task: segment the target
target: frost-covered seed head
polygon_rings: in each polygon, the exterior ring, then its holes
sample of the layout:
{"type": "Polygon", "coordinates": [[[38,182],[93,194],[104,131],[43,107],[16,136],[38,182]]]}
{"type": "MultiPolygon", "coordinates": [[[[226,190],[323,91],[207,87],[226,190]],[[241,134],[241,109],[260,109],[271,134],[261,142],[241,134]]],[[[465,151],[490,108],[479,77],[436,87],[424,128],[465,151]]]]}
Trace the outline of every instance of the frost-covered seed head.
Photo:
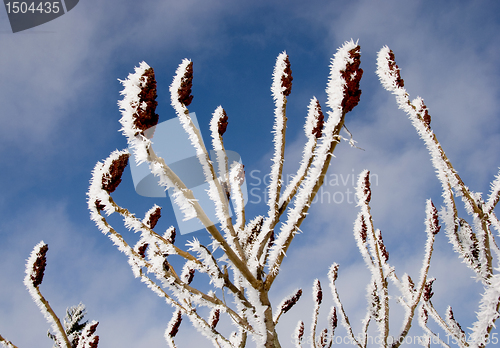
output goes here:
{"type": "Polygon", "coordinates": [[[95,323],[94,324],[90,326],[88,333],[89,332],[88,338],[89,337],[95,333],[98,325],[99,323],[97,322],[95,323]]]}
{"type": "Polygon", "coordinates": [[[379,232],[377,238],[378,236],[378,243],[381,254],[385,261],[386,263],[389,259],[389,253],[387,250],[383,241],[381,232],[379,232]]]}
{"type": "Polygon", "coordinates": [[[193,70],[193,64],[191,61],[187,66],[183,77],[182,78],[180,87],[178,90],[178,101],[185,106],[189,106],[192,101],[193,97],[191,94],[192,90],[193,70]]]}
{"type": "Polygon", "coordinates": [[[423,120],[426,124],[430,129],[431,117],[431,115],[430,117],[427,107],[424,105],[423,104],[424,110],[423,120]]]}
{"type": "Polygon", "coordinates": [[[415,291],[415,285],[412,279],[409,275],[407,275],[407,279],[409,286],[411,290],[415,291]]]}
{"type": "Polygon", "coordinates": [[[302,294],[302,289],[299,289],[293,297],[283,303],[281,310],[284,313],[288,312],[298,301],[300,298],[302,294]]]}
{"type": "Polygon", "coordinates": [[[431,209],[430,214],[431,212],[430,223],[431,231],[435,236],[440,230],[441,226],[439,226],[438,212],[432,201],[430,201],[431,209]]]}
{"type": "Polygon", "coordinates": [[[268,248],[271,248],[274,243],[275,239],[275,234],[274,230],[272,230],[270,235],[268,244],[268,248]]]}
{"type": "Polygon", "coordinates": [[[360,235],[363,242],[364,243],[366,242],[367,238],[367,231],[368,229],[365,221],[364,216],[361,216],[361,226],[360,235]]]}
{"type": "Polygon", "coordinates": [[[332,333],[332,336],[334,332],[338,325],[338,320],[336,312],[336,308],[334,307],[333,306],[332,313],[330,319],[330,321],[332,333]]]}
{"type": "Polygon", "coordinates": [[[318,114],[317,122],[315,127],[313,128],[312,133],[316,138],[320,138],[322,136],[322,132],[324,123],[324,115],[321,109],[321,106],[318,100],[316,100],[316,110],[318,114]]]}
{"type": "Polygon", "coordinates": [[[395,61],[395,56],[393,51],[391,49],[389,52],[389,59],[388,61],[389,69],[392,70],[396,77],[396,85],[401,88],[405,87],[404,86],[404,81],[401,77],[400,74],[400,70],[398,66],[395,61]]]}
{"type": "Polygon", "coordinates": [[[364,180],[364,186],[363,190],[365,197],[365,203],[369,203],[371,199],[371,192],[369,176],[370,176],[370,171],[367,171],[364,180]]]}
{"type": "Polygon", "coordinates": [[[359,84],[363,74],[363,71],[360,67],[360,47],[359,45],[348,52],[352,61],[347,64],[346,69],[342,72],[342,76],[346,84],[344,88],[344,97],[341,104],[344,111],[346,113],[350,111],[359,103],[361,92],[359,84]]]}
{"type": "Polygon", "coordinates": [[[302,339],[304,335],[304,322],[301,321],[299,324],[298,332],[298,336],[297,338],[299,342],[303,340],[302,339]]]}
{"type": "Polygon", "coordinates": [[[177,317],[175,323],[173,324],[171,329],[169,333],[168,333],[170,337],[175,337],[175,336],[178,332],[180,325],[182,321],[182,315],[181,311],[177,311],[177,317]]]}
{"type": "Polygon", "coordinates": [[[421,313],[421,316],[424,323],[427,324],[429,316],[428,317],[428,312],[424,307],[421,313]]]}
{"type": "Polygon", "coordinates": [[[105,207],[106,206],[102,204],[100,200],[96,200],[94,204],[95,204],[96,209],[99,211],[103,210],[105,207]]]}
{"type": "Polygon", "coordinates": [[[149,227],[152,229],[155,227],[158,221],[161,216],[161,207],[157,207],[155,211],[150,215],[148,222],[149,227]]]}
{"type": "Polygon", "coordinates": [[[454,323],[460,331],[464,334],[466,334],[465,333],[460,324],[455,320],[453,311],[451,306],[449,306],[447,310],[447,312],[448,320],[454,323]]]}
{"type": "Polygon", "coordinates": [[[252,245],[256,237],[261,231],[264,220],[262,216],[258,216],[260,217],[257,217],[254,225],[251,230],[251,232],[247,238],[246,242],[245,240],[245,245],[252,245]]]}
{"type": "Polygon", "coordinates": [[[145,258],[145,252],[149,244],[147,243],[145,243],[141,245],[138,249],[138,254],[143,258],[145,258]]]}
{"type": "Polygon", "coordinates": [[[319,280],[316,280],[313,289],[315,293],[314,294],[314,298],[317,304],[320,305],[322,301],[323,295],[320,282],[319,280]]]}
{"type": "Polygon", "coordinates": [[[103,175],[102,180],[102,188],[110,194],[115,191],[118,186],[121,182],[121,177],[126,166],[127,166],[129,157],[131,155],[127,154],[123,154],[119,156],[119,158],[113,161],[109,168],[109,171],[103,175]]]}
{"type": "Polygon", "coordinates": [[[171,244],[174,244],[175,242],[176,234],[176,230],[177,229],[173,228],[172,227],[171,232],[167,239],[171,244]]]}
{"type": "Polygon", "coordinates": [[[282,80],[281,86],[284,88],[283,95],[286,96],[290,95],[292,87],[292,79],[293,81],[291,66],[288,55],[287,55],[285,59],[286,68],[284,70],[284,74],[282,75],[281,82],[282,80]]]}
{"type": "Polygon", "coordinates": [[[31,278],[33,286],[38,287],[42,282],[46,265],[46,254],[48,250],[48,244],[43,244],[45,245],[41,246],[39,252],[37,253],[37,257],[34,263],[33,262],[33,266],[30,278],[31,278]]]}
{"type": "Polygon", "coordinates": [[[371,301],[371,308],[372,314],[375,318],[376,320],[380,319],[381,303],[380,298],[377,291],[377,287],[376,284],[373,288],[373,290],[370,295],[371,301]]]}
{"type": "Polygon", "coordinates": [[[334,282],[336,281],[338,277],[338,273],[339,265],[334,263],[330,269],[329,274],[332,282],[334,282]]]}
{"type": "Polygon", "coordinates": [[[194,269],[190,269],[187,276],[186,282],[188,285],[191,284],[192,281],[194,277],[195,271],[194,269]]]}
{"type": "Polygon", "coordinates": [[[325,329],[321,332],[320,339],[320,345],[322,348],[326,347],[327,343],[327,337],[328,331],[329,330],[325,329]]]}
{"type": "Polygon", "coordinates": [[[93,340],[89,345],[89,348],[96,348],[98,347],[99,337],[100,336],[95,336],[93,340]]]}
{"type": "Polygon", "coordinates": [[[136,113],[134,113],[134,125],[138,130],[144,131],[158,124],[159,116],[155,112],[158,104],[156,100],[157,96],[157,85],[153,68],[148,68],[139,79],[141,90],[138,96],[139,97],[139,101],[136,113]]]}
{"type": "Polygon", "coordinates": [[[221,137],[226,131],[228,123],[228,117],[224,109],[222,111],[222,117],[219,119],[218,124],[218,132],[221,137]]]}
{"type": "Polygon", "coordinates": [[[430,278],[426,283],[424,287],[423,296],[424,301],[429,301],[432,297],[434,293],[432,291],[432,287],[433,283],[436,279],[434,278],[430,278]]]}
{"type": "Polygon", "coordinates": [[[220,317],[220,310],[218,309],[216,309],[213,314],[210,321],[210,326],[213,330],[216,327],[219,321],[220,317]]]}

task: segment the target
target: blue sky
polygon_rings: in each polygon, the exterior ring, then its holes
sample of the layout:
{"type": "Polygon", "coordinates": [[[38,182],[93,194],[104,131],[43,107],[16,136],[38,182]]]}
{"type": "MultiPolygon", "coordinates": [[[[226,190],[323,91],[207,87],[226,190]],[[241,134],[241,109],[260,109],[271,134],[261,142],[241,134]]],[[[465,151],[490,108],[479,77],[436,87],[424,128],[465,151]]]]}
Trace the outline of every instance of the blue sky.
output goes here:
{"type": "MultiPolygon", "coordinates": [[[[333,261],[341,264],[338,288],[353,322],[362,319],[366,305],[364,290],[369,278],[352,236],[352,227],[358,208],[347,200],[353,176],[368,168],[378,179],[373,185],[372,203],[375,226],[381,229],[398,274],[417,274],[425,241],[423,218],[426,198],[432,198],[438,207],[442,204],[438,183],[424,147],[403,111],[398,110],[394,98],[382,88],[375,73],[377,51],[387,44],[394,52],[410,95],[423,97],[432,117],[432,126],[454,166],[472,190],[487,193],[500,164],[500,129],[499,106],[500,6],[497,1],[307,1],[149,1],[137,2],[82,0],[70,13],[39,27],[12,34],[5,10],[0,10],[0,156],[1,160],[0,231],[0,333],[20,347],[52,345],[45,336],[48,326],[22,284],[25,261],[33,247],[42,239],[49,244],[48,263],[42,291],[61,317],[66,307],[81,302],[87,305],[88,317],[99,321],[100,347],[131,346],[167,346],[162,336],[173,310],[135,279],[124,258],[90,221],[85,199],[92,167],[114,150],[126,147],[125,138],[118,132],[120,115],[117,105],[122,87],[117,79],[123,79],[143,60],[156,69],[160,122],[176,116],[169,104],[168,86],[178,65],[184,57],[194,60],[194,99],[189,110],[196,112],[205,139],[209,139],[208,122],[217,105],[223,105],[230,119],[224,145],[242,156],[249,185],[257,195],[266,188],[253,177],[262,178],[269,171],[272,145],[273,103],[270,92],[271,76],[276,56],[285,49],[289,53],[294,78],[292,93],[288,100],[288,126],[285,171],[292,174],[298,166],[303,142],[302,126],[310,98],[315,95],[324,106],[329,60],[344,40],[359,40],[363,72],[361,102],[348,116],[345,123],[363,151],[341,143],[331,166],[327,185],[302,226],[303,233],[293,243],[271,295],[275,305],[299,286],[305,290],[299,305],[282,318],[278,330],[283,347],[299,319],[309,323],[312,312],[311,288],[315,277],[327,284],[326,272],[333,261]]],[[[455,316],[465,328],[472,325],[481,287],[471,279],[472,273],[459,261],[443,233],[439,235],[430,275],[436,277],[434,301],[442,314],[448,304],[455,308],[455,316]]],[[[164,207],[160,229],[176,223],[169,200],[146,199],[135,194],[128,170],[116,197],[140,217],[154,202],[164,207]]],[[[180,347],[203,341],[185,320],[179,334],[180,347]]],[[[265,204],[247,204],[249,216],[265,212],[265,204]]],[[[202,232],[177,238],[179,245],[195,236],[203,238],[202,232]]],[[[323,313],[327,314],[332,300],[327,292],[323,313]]],[[[400,328],[396,317],[393,324],[394,334],[400,328]]]]}

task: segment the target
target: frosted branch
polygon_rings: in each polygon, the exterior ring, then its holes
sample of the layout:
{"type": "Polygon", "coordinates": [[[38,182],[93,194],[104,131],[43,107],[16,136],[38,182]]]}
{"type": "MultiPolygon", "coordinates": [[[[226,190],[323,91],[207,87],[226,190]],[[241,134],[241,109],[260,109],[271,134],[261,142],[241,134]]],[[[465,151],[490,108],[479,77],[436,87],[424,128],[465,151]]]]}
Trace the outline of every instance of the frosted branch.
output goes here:
{"type": "Polygon", "coordinates": [[[312,163],[318,138],[322,137],[322,133],[324,121],[324,116],[319,102],[315,97],[312,98],[308,108],[308,114],[304,128],[307,139],[307,141],[304,147],[302,158],[300,166],[292,180],[288,185],[280,199],[279,208],[279,212],[280,214],[284,212],[290,201],[307,175],[309,169],[312,163]]]}
{"type": "Polygon", "coordinates": [[[273,319],[275,326],[281,316],[281,315],[287,312],[297,303],[300,298],[302,294],[302,289],[298,289],[297,291],[283,299],[278,306],[278,311],[277,311],[275,316],[273,319]]]}
{"type": "Polygon", "coordinates": [[[328,274],[330,288],[331,290],[336,307],[340,310],[341,320],[342,318],[342,324],[353,341],[358,347],[363,348],[364,344],[360,343],[356,338],[352,330],[351,323],[350,325],[349,319],[345,311],[336,287],[335,283],[338,276],[339,265],[335,263],[330,267],[328,274]]]}
{"type": "Polygon", "coordinates": [[[28,290],[33,300],[39,308],[42,313],[51,326],[54,331],[57,342],[61,347],[72,348],[64,329],[59,319],[49,304],[49,302],[44,298],[39,289],[42,282],[46,263],[46,254],[48,249],[48,245],[41,241],[34,248],[26,264],[26,275],[24,279],[24,283],[28,290]]]}
{"type": "MultiPolygon", "coordinates": [[[[206,181],[209,185],[208,193],[215,206],[216,215],[222,227],[226,234],[226,238],[229,244],[225,240],[222,246],[225,251],[229,253],[229,250],[226,250],[229,246],[237,252],[240,258],[244,259],[244,254],[235,232],[229,213],[226,193],[220,184],[216,176],[207,151],[204,144],[199,130],[192,121],[187,107],[191,102],[193,96],[190,96],[192,84],[193,72],[193,63],[185,58],[176,71],[172,84],[170,85],[171,103],[196,152],[197,157],[201,165],[206,181]]],[[[240,267],[244,267],[243,263],[232,260],[232,256],[228,255],[231,260],[240,267]]],[[[200,213],[201,207],[195,206],[198,214],[200,213]]],[[[216,236],[213,237],[220,242],[216,236]]]]}
{"type": "Polygon", "coordinates": [[[314,305],[310,335],[311,339],[311,347],[316,348],[316,331],[319,312],[319,309],[322,301],[323,295],[320,282],[317,278],[314,282],[313,289],[313,295],[314,305]]]}
{"type": "Polygon", "coordinates": [[[296,327],[294,333],[294,339],[295,345],[297,348],[301,348],[302,346],[301,344],[303,339],[304,333],[304,322],[300,321],[299,322],[296,327]]]}
{"type": "Polygon", "coordinates": [[[477,221],[481,221],[481,229],[484,236],[484,252],[486,261],[480,276],[485,280],[492,274],[492,260],[489,242],[489,229],[486,223],[487,215],[474,195],[463,182],[447,157],[431,128],[431,118],[422,98],[417,98],[411,102],[404,87],[404,83],[400,75],[400,70],[395,61],[394,53],[386,46],[379,51],[377,62],[377,73],[384,87],[395,95],[398,106],[407,113],[413,125],[424,142],[431,156],[431,162],[436,170],[436,174],[442,185],[443,195],[448,211],[443,215],[448,235],[455,249],[461,254],[461,246],[457,245],[457,238],[456,234],[457,227],[456,211],[452,189],[455,191],[455,195],[460,196],[468,213],[474,217],[477,221]]]}
{"type": "Polygon", "coordinates": [[[16,346],[11,342],[7,340],[3,337],[0,334],[0,343],[2,343],[3,347],[8,348],[19,348],[16,346]]]}
{"type": "Polygon", "coordinates": [[[311,203],[322,184],[334,150],[339,140],[339,134],[344,122],[345,114],[353,108],[359,99],[359,80],[363,72],[359,67],[359,46],[351,40],[343,45],[336,53],[330,67],[330,75],[326,90],[328,97],[327,105],[332,109],[328,113],[328,118],[324,126],[321,138],[321,144],[317,147],[313,161],[308,175],[299,189],[294,200],[295,206],[288,211],[287,221],[282,226],[279,234],[269,255],[268,263],[270,271],[265,283],[266,288],[269,289],[277,274],[290,244],[306,216],[311,203]]]}

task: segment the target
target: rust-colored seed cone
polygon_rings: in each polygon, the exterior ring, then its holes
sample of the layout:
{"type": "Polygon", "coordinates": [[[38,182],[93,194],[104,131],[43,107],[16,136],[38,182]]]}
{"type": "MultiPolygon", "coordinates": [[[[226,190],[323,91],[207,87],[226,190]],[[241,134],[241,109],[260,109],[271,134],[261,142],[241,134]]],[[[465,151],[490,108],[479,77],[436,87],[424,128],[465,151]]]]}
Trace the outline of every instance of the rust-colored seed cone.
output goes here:
{"type": "Polygon", "coordinates": [[[396,81],[396,85],[401,88],[404,87],[404,81],[401,77],[400,74],[400,70],[398,66],[395,62],[395,56],[393,51],[391,50],[390,49],[389,56],[389,68],[395,72],[397,76],[396,81]]]}
{"type": "Polygon", "coordinates": [[[158,221],[161,216],[161,209],[159,206],[155,211],[155,212],[150,215],[148,222],[149,227],[152,229],[155,227],[158,221]]]}
{"type": "Polygon", "coordinates": [[[103,175],[102,180],[102,189],[106,190],[109,193],[113,193],[121,182],[121,177],[125,168],[128,164],[129,154],[122,154],[119,158],[113,161],[109,169],[109,172],[103,175]]]}
{"type": "Polygon", "coordinates": [[[181,85],[178,91],[178,101],[184,105],[189,106],[192,101],[193,97],[191,94],[192,92],[193,68],[193,64],[194,63],[190,62],[186,69],[186,71],[183,77],[182,78],[181,85]]]}
{"type": "Polygon", "coordinates": [[[312,134],[315,135],[316,138],[320,138],[322,135],[322,131],[324,123],[324,115],[321,108],[319,101],[316,101],[317,105],[316,104],[316,109],[318,113],[319,116],[318,117],[316,125],[312,131],[312,134]]]}
{"type": "Polygon", "coordinates": [[[346,86],[344,92],[344,98],[342,102],[342,107],[346,114],[349,112],[359,103],[361,92],[359,84],[363,74],[363,70],[359,68],[360,64],[360,52],[359,54],[360,47],[358,46],[353,49],[349,51],[350,57],[354,59],[354,62],[347,65],[346,69],[342,72],[342,76],[346,82],[346,86]]]}
{"type": "Polygon", "coordinates": [[[223,111],[222,109],[223,117],[219,120],[218,125],[218,132],[221,137],[226,131],[228,123],[228,117],[224,109],[223,111]]]}
{"type": "Polygon", "coordinates": [[[33,273],[35,273],[31,275],[31,279],[34,287],[38,287],[42,282],[46,265],[46,254],[48,250],[48,246],[49,245],[45,244],[40,249],[39,253],[37,254],[37,258],[34,264],[33,265],[33,273]]]}
{"type": "Polygon", "coordinates": [[[144,131],[158,124],[159,116],[155,112],[156,108],[158,104],[156,100],[157,96],[157,85],[153,68],[148,68],[140,78],[140,82],[145,82],[139,94],[139,101],[137,111],[134,115],[134,126],[142,131],[144,131]],[[145,109],[143,106],[144,102],[146,105],[145,109]]]}
{"type": "Polygon", "coordinates": [[[292,87],[292,79],[293,81],[291,66],[288,55],[287,57],[286,55],[285,64],[286,62],[286,67],[284,71],[285,74],[282,77],[282,84],[281,84],[285,89],[283,93],[286,96],[290,95],[292,87]]]}

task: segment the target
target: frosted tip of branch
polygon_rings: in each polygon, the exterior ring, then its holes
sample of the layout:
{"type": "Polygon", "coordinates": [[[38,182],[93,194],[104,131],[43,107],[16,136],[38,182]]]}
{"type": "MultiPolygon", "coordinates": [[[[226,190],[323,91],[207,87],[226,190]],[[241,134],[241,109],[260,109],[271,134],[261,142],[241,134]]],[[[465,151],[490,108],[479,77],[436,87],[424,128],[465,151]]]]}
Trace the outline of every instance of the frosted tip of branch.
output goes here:
{"type": "Polygon", "coordinates": [[[177,310],[177,311],[174,315],[170,323],[169,324],[168,333],[167,333],[171,338],[175,337],[178,332],[180,325],[182,321],[182,314],[180,310],[177,310]]]}
{"type": "Polygon", "coordinates": [[[382,238],[382,234],[380,230],[377,230],[377,240],[379,247],[379,248],[381,255],[385,261],[386,263],[389,259],[389,253],[386,248],[382,238]]]}
{"type": "Polygon", "coordinates": [[[364,203],[367,204],[370,202],[371,198],[370,177],[370,171],[366,170],[364,170],[359,176],[357,186],[356,194],[359,201],[364,203]]]}
{"type": "Polygon", "coordinates": [[[404,81],[401,77],[400,74],[400,70],[398,66],[395,61],[395,57],[394,52],[390,49],[389,54],[388,65],[390,70],[393,71],[393,72],[396,77],[396,85],[399,87],[404,87],[404,81]]]}
{"type": "Polygon", "coordinates": [[[364,215],[361,215],[361,227],[359,231],[360,235],[361,238],[363,243],[366,243],[367,238],[367,234],[368,230],[365,219],[364,220],[364,215]]]}
{"type": "Polygon", "coordinates": [[[219,321],[220,317],[220,309],[215,309],[212,314],[210,320],[210,326],[213,330],[216,327],[219,321]]]}
{"type": "Polygon", "coordinates": [[[319,305],[320,305],[322,301],[323,295],[320,282],[318,279],[316,279],[313,287],[314,297],[315,302],[319,305]]]}
{"type": "Polygon", "coordinates": [[[432,287],[433,283],[436,279],[437,278],[430,278],[426,283],[424,287],[424,290],[422,295],[424,300],[426,302],[430,300],[434,294],[432,291],[432,287]]]}
{"type": "Polygon", "coordinates": [[[324,115],[321,109],[321,106],[318,100],[316,100],[315,111],[314,113],[315,117],[315,122],[316,120],[315,126],[312,130],[312,134],[317,138],[319,138],[322,136],[322,132],[324,123],[324,115]]]}
{"type": "Polygon", "coordinates": [[[148,243],[143,243],[143,244],[139,246],[138,250],[138,254],[143,258],[145,258],[145,254],[146,250],[149,245],[148,243]]]}
{"type": "Polygon", "coordinates": [[[94,321],[92,322],[87,324],[82,332],[82,337],[84,344],[80,344],[77,346],[83,346],[91,348],[98,348],[99,336],[95,335],[96,330],[99,323],[100,322],[94,321]]]}
{"type": "Polygon", "coordinates": [[[440,230],[441,226],[439,225],[438,212],[436,208],[431,200],[427,200],[427,209],[428,228],[430,232],[434,235],[436,235],[440,230]]]}
{"type": "Polygon", "coordinates": [[[218,122],[218,132],[221,137],[226,131],[228,123],[228,117],[224,109],[222,109],[222,114],[218,122]]]}
{"type": "Polygon", "coordinates": [[[187,274],[185,279],[186,279],[185,281],[188,285],[191,284],[192,281],[194,277],[195,271],[194,269],[189,269],[188,274],[187,274]]]}
{"type": "Polygon", "coordinates": [[[150,128],[157,125],[159,117],[155,112],[158,104],[156,100],[157,96],[157,85],[153,68],[147,68],[139,79],[139,87],[142,89],[138,95],[139,99],[138,106],[133,116],[134,118],[134,126],[140,130],[145,131],[150,128]]]}
{"type": "Polygon", "coordinates": [[[394,91],[399,88],[404,88],[404,81],[401,77],[399,68],[395,61],[394,52],[385,46],[378,52],[377,65],[377,73],[383,85],[387,90],[394,91]]]}
{"type": "Polygon", "coordinates": [[[121,182],[121,178],[124,170],[127,165],[130,154],[126,153],[120,155],[117,159],[113,160],[109,168],[108,172],[103,174],[102,179],[102,189],[110,193],[114,192],[118,186],[121,182]]]}
{"type": "Polygon", "coordinates": [[[165,232],[164,237],[164,238],[172,244],[176,243],[175,242],[176,235],[176,231],[175,227],[171,227],[165,232]]]}
{"type": "Polygon", "coordinates": [[[40,242],[35,248],[32,253],[32,257],[34,256],[37,258],[33,261],[31,268],[30,276],[31,282],[34,287],[38,287],[42,283],[46,266],[46,254],[48,250],[48,245],[42,242],[40,242]]]}
{"type": "Polygon", "coordinates": [[[286,55],[285,61],[285,65],[286,65],[281,78],[281,86],[284,88],[283,95],[287,96],[290,95],[292,87],[292,79],[293,81],[291,66],[288,55],[286,55]]]}
{"type": "Polygon", "coordinates": [[[299,289],[292,297],[285,301],[281,307],[281,311],[284,313],[288,312],[298,301],[300,298],[302,294],[302,289],[299,289]]]}
{"type": "Polygon", "coordinates": [[[156,225],[161,216],[161,207],[157,206],[155,210],[150,214],[147,223],[150,228],[153,229],[156,225]]]}
{"type": "Polygon", "coordinates": [[[344,97],[341,104],[343,109],[345,113],[349,112],[359,103],[360,99],[361,92],[360,87],[360,81],[363,75],[363,71],[360,67],[360,46],[358,45],[352,49],[348,52],[349,56],[349,60],[344,71],[340,72],[346,84],[344,90],[344,97]]]}
{"type": "Polygon", "coordinates": [[[335,307],[332,307],[331,313],[329,317],[329,320],[333,336],[334,332],[338,325],[338,320],[337,316],[336,309],[335,307]]]}
{"type": "Polygon", "coordinates": [[[291,74],[292,72],[290,67],[290,63],[289,58],[286,52],[281,52],[277,58],[273,73],[273,81],[271,89],[273,95],[276,100],[281,100],[280,103],[284,102],[283,98],[287,96],[291,93],[292,83],[293,78],[291,74]]]}
{"type": "Polygon", "coordinates": [[[331,282],[333,283],[337,280],[338,274],[339,265],[336,263],[334,263],[330,268],[329,273],[328,271],[328,276],[331,282]]]}
{"type": "Polygon", "coordinates": [[[304,322],[302,321],[300,321],[297,326],[295,332],[295,334],[297,335],[297,339],[300,343],[302,341],[304,334],[304,322]]]}
{"type": "Polygon", "coordinates": [[[189,106],[192,101],[193,97],[191,94],[192,90],[193,70],[193,62],[189,62],[185,70],[183,77],[182,77],[180,86],[177,92],[178,96],[178,101],[185,106],[189,106]]]}

